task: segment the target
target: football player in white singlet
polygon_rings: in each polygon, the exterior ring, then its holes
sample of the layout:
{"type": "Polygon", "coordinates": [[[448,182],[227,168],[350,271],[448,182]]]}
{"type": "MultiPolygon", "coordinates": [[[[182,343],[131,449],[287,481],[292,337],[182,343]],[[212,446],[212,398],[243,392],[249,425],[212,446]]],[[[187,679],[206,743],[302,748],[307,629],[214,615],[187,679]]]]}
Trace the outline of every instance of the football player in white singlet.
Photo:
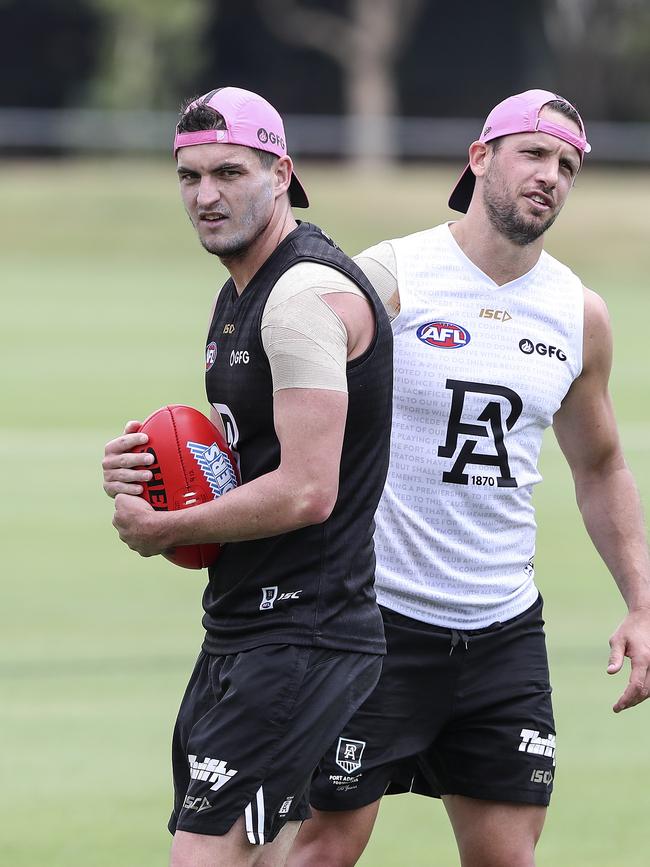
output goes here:
{"type": "Polygon", "coordinates": [[[303,824],[289,858],[290,867],[344,867],[355,864],[369,839],[383,793],[411,791],[442,798],[454,830],[463,867],[531,867],[549,801],[555,769],[555,735],[539,593],[534,583],[535,519],[531,501],[543,431],[551,424],[573,474],[579,507],[588,531],[630,610],[610,640],[609,674],[620,671],[627,656],[631,661],[630,679],[614,707],[615,713],[647,699],[650,688],[650,564],[638,493],[621,449],[608,389],[612,355],[611,330],[605,303],[567,268],[543,251],[544,234],[561,211],[590,147],[580,115],[567,101],[548,91],[535,90],[509,97],[494,108],[469,152],[469,162],[450,198],[451,207],[466,214],[456,222],[377,245],[356,258],[382,298],[393,320],[395,369],[391,460],[387,482],[376,519],[377,597],[383,612],[388,650],[380,682],[330,750],[311,789],[313,819],[303,824]],[[499,317],[506,327],[493,328],[499,317]]]}

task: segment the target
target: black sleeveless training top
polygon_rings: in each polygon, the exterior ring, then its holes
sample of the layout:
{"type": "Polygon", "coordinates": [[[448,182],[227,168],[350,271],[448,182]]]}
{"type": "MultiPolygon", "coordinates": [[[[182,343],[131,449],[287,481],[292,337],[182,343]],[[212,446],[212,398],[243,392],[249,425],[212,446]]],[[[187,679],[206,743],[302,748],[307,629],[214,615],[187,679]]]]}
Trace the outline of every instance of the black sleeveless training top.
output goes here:
{"type": "Polygon", "coordinates": [[[218,562],[209,570],[209,582],[203,598],[206,653],[221,655],[275,642],[372,653],[385,653],[382,622],[373,590],[374,573],[373,516],[384,485],[388,465],[392,398],[392,334],[386,312],[364,274],[317,226],[302,222],[280,244],[239,296],[231,279],[227,281],[219,295],[207,341],[206,387],[208,400],[222,415],[229,443],[239,456],[242,484],[273,470],[279,466],[280,449],[274,426],[271,370],[261,340],[261,319],[270,292],[281,275],[299,261],[314,261],[341,271],[362,289],[374,308],[376,324],[375,339],[365,354],[347,364],[348,410],[342,454],[338,496],[333,512],[325,522],[265,539],[225,544],[218,562]]]}

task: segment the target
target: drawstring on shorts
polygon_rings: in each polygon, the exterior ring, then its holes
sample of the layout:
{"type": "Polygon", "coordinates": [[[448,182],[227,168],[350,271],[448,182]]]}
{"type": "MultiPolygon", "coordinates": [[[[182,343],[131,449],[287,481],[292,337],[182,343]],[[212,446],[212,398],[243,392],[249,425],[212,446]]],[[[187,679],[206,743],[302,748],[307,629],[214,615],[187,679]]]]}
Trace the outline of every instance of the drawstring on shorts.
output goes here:
{"type": "Polygon", "coordinates": [[[468,650],[469,636],[465,632],[453,629],[451,631],[451,645],[449,653],[450,657],[453,653],[453,652],[459,643],[462,642],[466,651],[468,650]]]}
{"type": "Polygon", "coordinates": [[[496,621],[487,627],[466,632],[461,630],[451,629],[451,645],[449,654],[450,656],[461,641],[466,651],[468,651],[470,637],[472,637],[500,630],[503,624],[499,621],[496,621]]]}

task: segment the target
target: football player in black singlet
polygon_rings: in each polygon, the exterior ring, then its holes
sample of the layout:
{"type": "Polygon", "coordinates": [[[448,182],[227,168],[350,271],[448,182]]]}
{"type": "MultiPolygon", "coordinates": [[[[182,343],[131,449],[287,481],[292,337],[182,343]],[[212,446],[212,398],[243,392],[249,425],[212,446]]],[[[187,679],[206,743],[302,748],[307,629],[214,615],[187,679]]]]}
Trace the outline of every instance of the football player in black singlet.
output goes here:
{"type": "Polygon", "coordinates": [[[388,317],[363,272],[316,226],[295,220],[290,206],[306,207],[309,201],[289,159],[281,117],[255,93],[228,86],[189,102],[181,114],[174,143],[182,200],[203,246],[225,264],[231,276],[216,298],[206,344],[206,387],[213,421],[222,428],[239,461],[242,484],[213,502],[176,512],[155,512],[138,496],[150,475],[144,457],[128,451],[147,440],[134,421],[105,448],[104,488],[115,500],[114,524],[123,542],[145,557],[179,545],[219,542],[222,554],[211,569],[203,600],[205,639],[180,709],[173,741],[175,803],[169,826],[173,835],[171,866],[282,864],[299,823],[308,816],[308,785],[318,761],[377,682],[385,649],[382,620],[374,597],[373,517],[387,472],[392,396],[392,338],[388,317]]]}

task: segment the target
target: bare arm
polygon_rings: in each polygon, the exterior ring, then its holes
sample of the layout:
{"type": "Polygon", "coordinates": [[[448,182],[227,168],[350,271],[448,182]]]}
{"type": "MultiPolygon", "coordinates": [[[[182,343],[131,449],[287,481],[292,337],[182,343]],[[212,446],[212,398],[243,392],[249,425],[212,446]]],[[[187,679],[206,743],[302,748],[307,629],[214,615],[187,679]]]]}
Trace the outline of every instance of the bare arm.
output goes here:
{"type": "MultiPolygon", "coordinates": [[[[325,521],[334,507],[337,497],[341,453],[347,414],[347,392],[332,388],[282,387],[274,393],[274,426],[280,446],[280,463],[278,468],[231,491],[218,500],[178,512],[156,513],[143,502],[132,497],[117,497],[114,522],[124,542],[146,557],[179,545],[212,542],[242,541],[275,535],[325,521]]],[[[374,317],[366,299],[343,293],[325,296],[343,325],[340,344],[328,349],[341,355],[340,363],[365,351],[374,334],[374,317]]],[[[221,427],[221,418],[214,412],[211,417],[221,427]]]]}
{"type": "Polygon", "coordinates": [[[281,448],[281,460],[277,469],[245,484],[214,501],[177,512],[153,512],[143,500],[117,495],[114,523],[124,541],[146,557],[176,546],[199,543],[240,541],[268,537],[325,521],[333,509],[337,497],[340,459],[347,409],[347,394],[340,392],[311,389],[283,389],[276,394],[274,400],[275,427],[281,448]]]}
{"type": "Polygon", "coordinates": [[[630,657],[632,664],[630,679],[623,694],[614,706],[616,712],[644,701],[650,693],[650,561],[639,496],[631,473],[624,459],[608,388],[612,359],[612,340],[610,323],[604,302],[593,292],[585,290],[584,370],[573,384],[554,419],[555,435],[572,471],[578,504],[587,530],[595,546],[611,573],[628,607],[629,613],[610,639],[611,651],[608,670],[612,675],[621,669],[625,656],[630,657]]]}

